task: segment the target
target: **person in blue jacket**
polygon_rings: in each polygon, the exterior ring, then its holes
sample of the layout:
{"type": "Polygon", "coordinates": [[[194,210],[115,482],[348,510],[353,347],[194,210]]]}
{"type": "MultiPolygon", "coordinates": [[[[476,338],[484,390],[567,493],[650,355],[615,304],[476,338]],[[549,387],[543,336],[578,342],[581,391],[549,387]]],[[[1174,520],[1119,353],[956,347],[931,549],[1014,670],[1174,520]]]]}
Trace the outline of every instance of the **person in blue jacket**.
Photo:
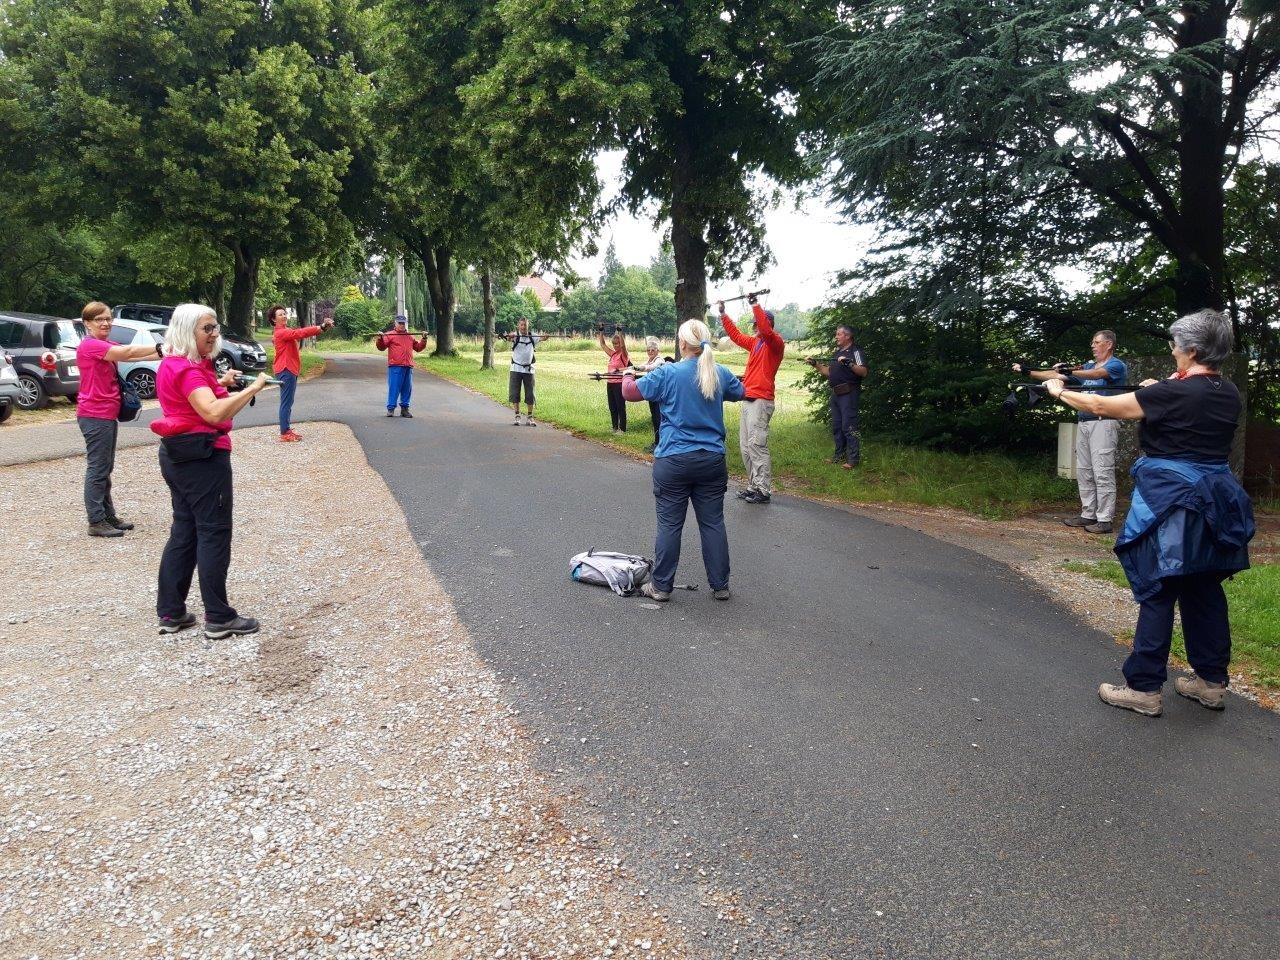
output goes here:
{"type": "Polygon", "coordinates": [[[728,482],[722,402],[743,400],[744,385],[729,369],[715,362],[710,330],[702,320],[689,319],[680,326],[677,339],[681,360],[659,366],[637,381],[632,370],[623,372],[622,397],[629,402],[650,401],[659,403],[662,427],[654,454],[653,482],[657,519],[655,562],[651,580],[642,585],[641,592],[659,602],[669,601],[679,560],[682,530],[691,501],[698,524],[704,565],[715,600],[728,600],[730,567],[727,532],[724,521],[723,504],[728,482]]]}
{"type": "Polygon", "coordinates": [[[1219,372],[1233,345],[1231,321],[1219,311],[1207,309],[1180,318],[1170,328],[1170,346],[1177,370],[1168,380],[1145,380],[1137,392],[1116,396],[1102,396],[1073,391],[1059,378],[1046,381],[1048,392],[1073,408],[1109,418],[1140,420],[1139,443],[1142,454],[1132,469],[1135,487],[1129,513],[1114,548],[1140,606],[1132,650],[1123,667],[1126,685],[1100,684],[1099,697],[1108,704],[1149,716],[1160,716],[1176,605],[1180,608],[1187,658],[1194,672],[1175,681],[1175,692],[1212,710],[1224,709],[1231,643],[1223,580],[1249,566],[1247,545],[1255,531],[1251,502],[1233,475],[1227,461],[1243,405],[1236,386],[1219,372]]]}

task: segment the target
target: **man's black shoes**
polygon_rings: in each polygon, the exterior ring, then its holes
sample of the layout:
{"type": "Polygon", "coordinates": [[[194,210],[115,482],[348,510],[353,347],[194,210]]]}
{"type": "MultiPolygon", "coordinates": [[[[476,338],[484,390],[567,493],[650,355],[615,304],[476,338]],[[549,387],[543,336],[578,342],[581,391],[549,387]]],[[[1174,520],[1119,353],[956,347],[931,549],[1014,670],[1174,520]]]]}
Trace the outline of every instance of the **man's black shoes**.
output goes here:
{"type": "Polygon", "coordinates": [[[766,504],[770,502],[771,498],[770,494],[759,491],[751,490],[742,498],[746,503],[753,504],[766,504]]]}

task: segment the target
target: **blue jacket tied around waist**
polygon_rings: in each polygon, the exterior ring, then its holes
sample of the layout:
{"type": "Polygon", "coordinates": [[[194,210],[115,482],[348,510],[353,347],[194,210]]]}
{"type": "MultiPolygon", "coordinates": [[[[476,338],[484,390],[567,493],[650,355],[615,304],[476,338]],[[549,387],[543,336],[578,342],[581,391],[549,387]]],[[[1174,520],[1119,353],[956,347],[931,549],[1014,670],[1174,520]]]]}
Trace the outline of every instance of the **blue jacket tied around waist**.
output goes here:
{"type": "Polygon", "coordinates": [[[1225,463],[1207,464],[1171,459],[1140,457],[1130,472],[1136,482],[1130,509],[1114,548],[1128,578],[1135,600],[1141,602],[1159,591],[1162,578],[1213,572],[1232,574],[1249,568],[1247,545],[1256,532],[1251,502],[1225,463]]]}

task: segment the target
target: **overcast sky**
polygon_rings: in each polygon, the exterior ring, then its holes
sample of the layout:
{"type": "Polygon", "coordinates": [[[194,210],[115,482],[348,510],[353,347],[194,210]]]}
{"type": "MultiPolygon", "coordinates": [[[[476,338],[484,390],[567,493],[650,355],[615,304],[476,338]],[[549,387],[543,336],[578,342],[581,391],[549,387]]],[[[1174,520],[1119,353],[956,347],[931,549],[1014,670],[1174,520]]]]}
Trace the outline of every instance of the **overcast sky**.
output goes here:
{"type": "MultiPolygon", "coordinates": [[[[796,210],[794,200],[764,214],[767,240],[777,263],[759,277],[745,277],[738,283],[716,283],[715,279],[708,281],[709,298],[734,295],[742,289],[769,288],[772,292],[766,301],[775,307],[794,302],[807,309],[823,303],[832,286],[831,274],[856,265],[873,238],[870,230],[842,223],[837,213],[818,200],[808,199],[796,210]]],[[[654,225],[651,218],[637,218],[623,214],[602,230],[597,239],[601,253],[596,258],[575,258],[572,266],[587,278],[598,277],[603,253],[612,237],[621,263],[647,265],[659,249],[661,239],[669,224],[654,225]]],[[[615,194],[620,181],[621,152],[603,153],[597,163],[606,196],[615,194]]]]}

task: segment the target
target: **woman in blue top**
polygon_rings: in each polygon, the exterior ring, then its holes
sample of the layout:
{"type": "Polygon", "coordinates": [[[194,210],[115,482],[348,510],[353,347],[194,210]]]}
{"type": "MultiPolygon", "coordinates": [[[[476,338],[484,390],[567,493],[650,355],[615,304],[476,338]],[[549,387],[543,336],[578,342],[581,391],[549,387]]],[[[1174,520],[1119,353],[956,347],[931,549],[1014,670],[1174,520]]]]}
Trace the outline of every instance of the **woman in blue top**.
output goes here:
{"type": "Polygon", "coordinates": [[[698,523],[705,569],[715,599],[728,601],[730,564],[723,508],[728,478],[725,456],[725,433],[722,405],[725,400],[740,401],[744,397],[741,381],[727,368],[715,363],[708,326],[693,318],[680,325],[677,338],[681,361],[660,366],[637,381],[632,373],[624,374],[622,397],[630,402],[651,401],[659,404],[662,426],[653,467],[653,489],[656,503],[657,523],[654,570],[651,580],[640,588],[645,595],[660,602],[669,601],[680,553],[682,531],[690,500],[698,523]]]}
{"type": "Polygon", "coordinates": [[[1231,321],[1217,310],[1202,310],[1179,319],[1170,327],[1170,346],[1177,370],[1168,380],[1145,380],[1136,393],[1102,397],[1071,391],[1058,378],[1045,382],[1050,393],[1074,408],[1102,416],[1140,421],[1139,442],[1142,454],[1132,469],[1135,485],[1130,510],[1115,548],[1140,607],[1131,654],[1124,664],[1125,686],[1102,683],[1098,696],[1108,704],[1150,716],[1160,716],[1176,603],[1181,612],[1187,658],[1195,673],[1175,680],[1175,692],[1213,710],[1224,709],[1230,654],[1230,633],[1223,579],[1249,566],[1247,544],[1255,531],[1250,501],[1226,464],[1241,411],[1240,392],[1218,370],[1233,348],[1231,321]]]}

